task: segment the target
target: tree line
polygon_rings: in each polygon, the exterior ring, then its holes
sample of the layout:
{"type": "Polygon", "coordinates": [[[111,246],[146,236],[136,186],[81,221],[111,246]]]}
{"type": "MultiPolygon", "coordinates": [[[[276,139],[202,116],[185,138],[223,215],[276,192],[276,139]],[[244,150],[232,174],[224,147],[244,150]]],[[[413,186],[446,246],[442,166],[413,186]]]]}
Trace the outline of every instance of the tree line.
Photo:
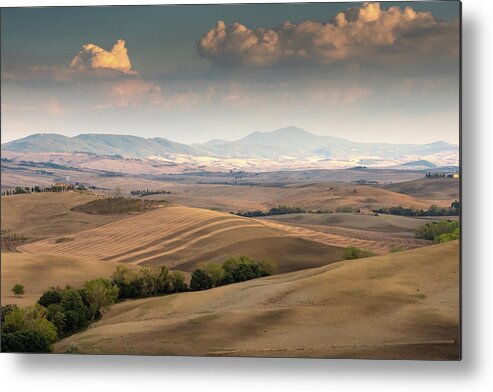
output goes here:
{"type": "Polygon", "coordinates": [[[307,212],[303,209],[298,207],[294,207],[279,205],[278,207],[272,208],[267,211],[262,211],[258,210],[242,212],[237,212],[236,215],[247,217],[255,217],[275,215],[289,214],[298,213],[303,213],[307,212]]]}
{"type": "MultiPolygon", "coordinates": [[[[201,266],[193,271],[189,288],[186,283],[184,274],[179,271],[169,271],[167,267],[131,269],[124,265],[118,265],[111,279],[100,278],[86,281],[81,289],[68,286],[64,288],[52,287],[44,292],[35,305],[24,308],[9,304],[1,307],[1,352],[51,352],[55,342],[87,328],[90,324],[100,319],[103,311],[116,302],[130,299],[161,295],[165,295],[188,291],[200,291],[223,285],[244,281],[274,274],[277,270],[275,263],[271,261],[256,262],[245,256],[236,258],[230,258],[221,265],[213,263],[201,266]]],[[[16,284],[12,290],[18,296],[24,295],[24,285],[16,284]]]]}
{"type": "Polygon", "coordinates": [[[443,208],[433,205],[427,210],[412,208],[406,208],[401,206],[393,207],[385,207],[378,209],[373,210],[374,213],[381,214],[386,214],[404,216],[456,216],[460,215],[460,201],[454,200],[449,208],[443,208]]]}
{"type": "Polygon", "coordinates": [[[450,241],[455,240],[460,238],[460,222],[455,222],[443,220],[441,221],[428,223],[416,229],[415,234],[417,238],[425,239],[434,241],[436,243],[441,243],[450,241]]]}

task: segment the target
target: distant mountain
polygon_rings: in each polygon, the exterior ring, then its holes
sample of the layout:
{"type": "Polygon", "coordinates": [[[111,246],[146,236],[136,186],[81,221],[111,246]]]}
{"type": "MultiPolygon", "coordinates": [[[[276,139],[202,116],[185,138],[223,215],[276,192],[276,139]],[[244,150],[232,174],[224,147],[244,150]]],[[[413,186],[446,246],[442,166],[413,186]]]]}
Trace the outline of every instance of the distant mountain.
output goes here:
{"type": "Polygon", "coordinates": [[[409,155],[429,155],[437,152],[458,150],[458,146],[441,141],[423,145],[415,144],[363,143],[354,142],[334,137],[317,135],[296,127],[292,126],[268,132],[256,132],[236,141],[220,143],[218,141],[210,142],[201,145],[216,155],[224,157],[267,158],[278,158],[284,156],[305,159],[309,157],[316,157],[323,159],[345,160],[350,156],[372,156],[386,159],[403,157],[409,155]]]}
{"type": "Polygon", "coordinates": [[[102,134],[83,134],[73,137],[68,137],[57,134],[36,134],[10,142],[2,144],[2,150],[21,152],[85,152],[100,155],[120,155],[124,157],[145,158],[152,156],[164,156],[177,153],[193,155],[197,153],[198,149],[162,138],[158,138],[146,139],[141,137],[126,135],[102,134]]]}
{"type": "MultiPolygon", "coordinates": [[[[396,159],[408,156],[425,156],[445,152],[458,153],[458,146],[441,141],[423,145],[415,144],[360,143],[334,137],[317,135],[296,127],[292,126],[268,132],[255,132],[236,141],[230,141],[215,139],[203,144],[186,145],[161,138],[144,138],[135,136],[107,134],[82,134],[71,138],[57,134],[36,134],[1,145],[2,150],[22,152],[85,152],[101,155],[118,155],[137,158],[164,157],[174,154],[182,154],[194,156],[213,156],[221,158],[262,158],[274,160],[282,159],[317,160],[327,159],[342,161],[354,160],[359,157],[376,160],[381,159],[396,159]]],[[[409,163],[410,166],[425,165],[422,161],[409,163]]]]}

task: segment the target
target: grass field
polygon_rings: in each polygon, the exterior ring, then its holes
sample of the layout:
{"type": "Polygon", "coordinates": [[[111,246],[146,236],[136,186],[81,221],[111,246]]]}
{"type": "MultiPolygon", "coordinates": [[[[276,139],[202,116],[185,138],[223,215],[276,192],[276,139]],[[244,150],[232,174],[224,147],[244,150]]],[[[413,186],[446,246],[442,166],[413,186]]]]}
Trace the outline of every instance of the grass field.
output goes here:
{"type": "Polygon", "coordinates": [[[87,280],[102,277],[110,277],[115,270],[117,263],[94,260],[84,260],[73,257],[54,256],[30,254],[6,252],[1,252],[1,301],[2,305],[9,304],[16,304],[20,306],[27,306],[35,303],[41,295],[43,291],[52,286],[58,286],[63,287],[67,284],[76,287],[80,287],[87,280]],[[15,297],[11,291],[12,287],[17,283],[24,284],[26,293],[20,298],[15,297]]]}
{"type": "Polygon", "coordinates": [[[56,351],[63,352],[69,344],[83,353],[189,355],[373,358],[406,359],[457,359],[459,355],[459,243],[454,242],[365,259],[340,262],[323,267],[274,276],[221,287],[202,292],[183,293],[170,296],[130,301],[115,305],[102,319],[87,330],[63,340],[55,345],[56,351]]]}
{"type": "Polygon", "coordinates": [[[285,231],[267,226],[261,221],[208,210],[183,207],[167,207],[154,210],[135,216],[128,217],[88,230],[72,234],[69,240],[58,242],[52,238],[18,247],[21,252],[76,257],[134,264],[157,265],[164,264],[171,268],[182,266],[188,271],[201,261],[224,261],[227,257],[245,255],[261,259],[270,258],[277,262],[280,271],[288,271],[324,265],[342,258],[342,248],[302,238],[295,238],[285,231]]]}
{"type": "Polygon", "coordinates": [[[7,230],[12,233],[22,234],[29,240],[57,236],[62,236],[106,223],[121,218],[117,216],[103,216],[91,215],[80,212],[70,211],[73,207],[93,201],[94,197],[73,192],[66,192],[60,193],[47,192],[8,196],[1,196],[1,222],[2,230],[7,230]]]}
{"type": "Polygon", "coordinates": [[[271,216],[261,219],[266,219],[281,222],[304,225],[314,225],[331,226],[344,228],[378,232],[381,233],[391,233],[395,235],[413,236],[413,230],[427,223],[444,219],[458,220],[458,216],[448,217],[410,217],[380,214],[379,216],[371,214],[339,213],[332,213],[330,214],[288,214],[275,216],[271,216]]]}
{"type": "Polygon", "coordinates": [[[426,178],[417,180],[401,182],[393,184],[384,185],[383,188],[392,191],[408,195],[419,198],[441,200],[449,200],[451,201],[459,199],[459,188],[460,184],[459,179],[439,178],[431,178],[429,179],[426,178]]]}
{"type": "Polygon", "coordinates": [[[226,212],[234,211],[257,210],[264,211],[279,205],[285,205],[302,208],[308,210],[334,210],[338,207],[349,206],[355,208],[377,209],[386,206],[399,206],[422,208],[427,209],[433,204],[437,204],[441,206],[450,206],[450,200],[430,200],[411,196],[372,186],[337,183],[321,183],[319,184],[295,184],[277,187],[261,186],[201,185],[170,185],[167,190],[173,191],[173,195],[166,195],[166,199],[173,202],[191,207],[206,208],[216,208],[226,212]]]}

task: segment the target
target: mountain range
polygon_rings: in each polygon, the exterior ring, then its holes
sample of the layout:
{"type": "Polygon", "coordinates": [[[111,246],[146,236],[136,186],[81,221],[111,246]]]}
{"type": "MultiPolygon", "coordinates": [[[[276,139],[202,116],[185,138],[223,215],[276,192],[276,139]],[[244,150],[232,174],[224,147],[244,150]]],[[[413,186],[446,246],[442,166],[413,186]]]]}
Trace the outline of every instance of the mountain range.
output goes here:
{"type": "Polygon", "coordinates": [[[303,160],[333,160],[346,161],[357,156],[377,159],[396,159],[411,155],[428,156],[439,153],[458,153],[458,146],[441,141],[425,144],[360,143],[334,137],[317,135],[299,128],[291,126],[268,132],[256,132],[235,141],[215,139],[202,144],[182,144],[163,138],[146,138],[128,135],[106,134],[86,134],[70,137],[59,134],[48,134],[40,133],[2,144],[1,149],[6,151],[23,152],[62,152],[67,153],[82,152],[100,155],[119,155],[126,158],[169,158],[177,154],[196,156],[213,156],[221,158],[261,158],[275,160],[282,158],[289,158],[303,160]]]}

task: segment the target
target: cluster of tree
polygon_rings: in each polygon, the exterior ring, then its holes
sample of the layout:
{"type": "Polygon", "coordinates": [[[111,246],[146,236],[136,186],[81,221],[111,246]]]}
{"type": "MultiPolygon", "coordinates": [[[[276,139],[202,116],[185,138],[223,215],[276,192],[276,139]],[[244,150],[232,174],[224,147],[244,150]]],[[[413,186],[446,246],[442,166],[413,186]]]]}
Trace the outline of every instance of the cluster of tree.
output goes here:
{"type": "Polygon", "coordinates": [[[111,197],[94,200],[82,205],[74,207],[72,210],[89,214],[100,215],[106,215],[123,214],[142,211],[143,209],[142,200],[130,199],[122,197],[111,197]]]}
{"type": "Polygon", "coordinates": [[[340,206],[342,207],[337,207],[335,211],[339,213],[353,213],[354,211],[354,209],[350,206],[340,206]]]}
{"type": "Polygon", "coordinates": [[[191,278],[190,287],[192,291],[206,290],[211,288],[234,283],[241,282],[261,277],[273,275],[278,271],[275,262],[268,260],[257,262],[246,256],[239,256],[241,257],[227,259],[222,265],[215,263],[209,263],[196,269],[192,274],[191,278]]]}
{"type": "Polygon", "coordinates": [[[368,250],[365,250],[357,247],[351,246],[347,246],[344,250],[343,258],[347,260],[356,259],[368,257],[375,256],[376,254],[368,250]]]}
{"type": "Polygon", "coordinates": [[[179,271],[169,271],[165,265],[158,268],[150,268],[146,267],[138,270],[131,270],[127,267],[123,265],[119,265],[113,275],[112,284],[119,288],[118,298],[119,300],[169,294],[186,291],[188,290],[184,275],[179,271]]]}
{"type": "Polygon", "coordinates": [[[2,352],[34,352],[39,353],[46,352],[50,352],[53,344],[58,338],[57,330],[54,324],[47,319],[47,309],[37,304],[23,309],[13,305],[1,306],[1,346],[2,352]]]}
{"type": "Polygon", "coordinates": [[[443,208],[433,205],[427,210],[412,208],[405,208],[401,206],[393,207],[384,207],[373,211],[374,213],[381,214],[385,214],[405,216],[456,216],[460,215],[460,202],[456,200],[451,204],[450,208],[443,208]]]}
{"type": "Polygon", "coordinates": [[[151,190],[147,189],[145,190],[133,190],[129,193],[134,196],[138,196],[141,197],[146,196],[160,194],[171,194],[171,192],[170,191],[162,190],[151,190]]]}
{"type": "Polygon", "coordinates": [[[442,178],[446,177],[449,178],[453,178],[453,176],[458,174],[457,172],[447,173],[434,173],[428,172],[425,176],[425,178],[442,178]]]}
{"type": "Polygon", "coordinates": [[[416,229],[415,234],[417,238],[432,240],[436,243],[441,243],[461,238],[460,237],[460,226],[459,222],[445,221],[444,219],[443,221],[428,223],[416,229]]]}
{"type": "Polygon", "coordinates": [[[267,211],[260,211],[260,210],[241,212],[237,212],[236,215],[247,217],[255,217],[264,216],[277,215],[288,214],[303,213],[307,212],[303,209],[298,207],[283,206],[281,205],[271,209],[267,211]]]}
{"type": "MultiPolygon", "coordinates": [[[[3,352],[50,352],[53,345],[59,338],[63,338],[87,328],[89,324],[99,319],[102,311],[119,300],[176,293],[189,290],[182,272],[176,271],[171,272],[164,266],[157,268],[142,268],[138,270],[132,270],[120,264],[113,275],[112,280],[102,278],[86,281],[80,290],[66,285],[64,289],[53,287],[44,292],[35,305],[22,309],[13,304],[1,307],[1,347],[3,352]]],[[[266,260],[257,262],[245,256],[227,259],[223,265],[211,263],[204,267],[196,269],[192,274],[191,287],[192,291],[205,290],[214,287],[271,275],[277,271],[275,263],[266,260]]],[[[18,297],[25,293],[23,285],[17,283],[12,290],[18,297]]]]}
{"type": "Polygon", "coordinates": [[[2,233],[2,241],[19,242],[25,242],[26,240],[26,239],[23,234],[9,233],[2,233]]]}
{"type": "MultiPolygon", "coordinates": [[[[14,305],[9,305],[2,307],[2,329],[1,346],[3,352],[50,352],[53,344],[58,338],[62,338],[77,332],[85,328],[92,322],[100,318],[102,310],[114,303],[117,299],[119,294],[119,288],[107,279],[100,278],[86,282],[81,290],[68,286],[63,289],[53,287],[44,292],[35,305],[22,309],[14,305]]],[[[24,287],[19,284],[14,287],[13,292],[24,293],[24,287]],[[22,291],[18,288],[22,286],[22,291]]]]}
{"type": "Polygon", "coordinates": [[[17,186],[12,189],[7,189],[1,192],[2,197],[3,196],[34,193],[49,192],[64,192],[75,189],[80,190],[84,190],[86,189],[83,185],[75,186],[69,184],[67,185],[52,185],[47,187],[43,187],[36,185],[29,187],[25,187],[17,186]]]}

